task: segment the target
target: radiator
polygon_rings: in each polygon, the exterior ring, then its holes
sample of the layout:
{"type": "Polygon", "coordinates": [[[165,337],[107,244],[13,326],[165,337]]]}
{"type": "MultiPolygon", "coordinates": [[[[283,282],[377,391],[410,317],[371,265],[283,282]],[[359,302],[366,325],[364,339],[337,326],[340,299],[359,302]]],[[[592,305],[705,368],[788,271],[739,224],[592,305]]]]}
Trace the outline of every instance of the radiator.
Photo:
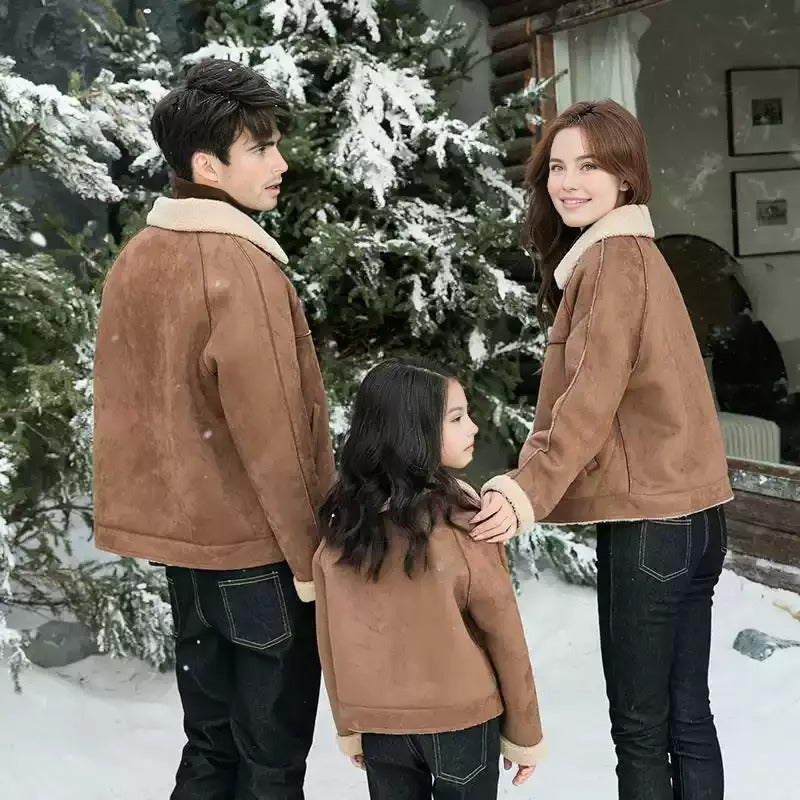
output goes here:
{"type": "Polygon", "coordinates": [[[773,463],[780,463],[780,430],[777,424],[770,420],[751,416],[719,411],[719,417],[725,450],[728,457],[773,463]]]}

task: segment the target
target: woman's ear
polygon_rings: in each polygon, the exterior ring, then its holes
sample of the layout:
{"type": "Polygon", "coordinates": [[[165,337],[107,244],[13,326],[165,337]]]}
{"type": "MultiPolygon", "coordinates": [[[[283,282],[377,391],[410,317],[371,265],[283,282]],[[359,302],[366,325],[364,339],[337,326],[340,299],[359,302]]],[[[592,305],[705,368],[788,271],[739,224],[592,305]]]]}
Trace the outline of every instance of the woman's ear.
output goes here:
{"type": "Polygon", "coordinates": [[[628,183],[624,181],[623,181],[620,186],[620,190],[621,192],[625,192],[630,191],[630,187],[628,183]]]}

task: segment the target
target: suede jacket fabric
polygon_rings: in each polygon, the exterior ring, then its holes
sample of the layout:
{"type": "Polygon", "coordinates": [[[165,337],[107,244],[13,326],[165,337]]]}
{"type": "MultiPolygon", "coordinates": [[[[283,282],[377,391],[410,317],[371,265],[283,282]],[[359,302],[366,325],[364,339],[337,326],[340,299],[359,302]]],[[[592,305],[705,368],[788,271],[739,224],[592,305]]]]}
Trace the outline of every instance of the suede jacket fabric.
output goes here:
{"type": "Polygon", "coordinates": [[[427,570],[418,569],[410,580],[402,568],[406,549],[404,538],[387,520],[388,553],[377,583],[350,567],[338,563],[339,553],[323,542],[314,558],[318,646],[325,680],[342,751],[351,756],[361,752],[360,732],[397,734],[432,733],[465,729],[501,715],[502,752],[516,764],[535,765],[542,751],[542,734],[535,685],[520,617],[502,546],[473,541],[462,531],[475,511],[457,511],[452,515],[455,526],[442,521],[430,535],[427,570]]]}
{"type": "Polygon", "coordinates": [[[646,206],[619,206],[581,234],[554,273],[563,296],[549,336],[532,433],[522,449],[517,470],[489,481],[483,488],[499,490],[515,507],[522,529],[533,522],[572,523],[681,517],[731,500],[732,494],[718,419],[699,347],[677,283],[655,243],[650,215],[646,206]]]}
{"type": "Polygon", "coordinates": [[[318,543],[317,509],[335,479],[325,394],[311,336],[297,294],[277,264],[288,261],[282,249],[253,219],[229,202],[226,195],[190,197],[192,184],[183,181],[175,199],[158,198],[147,219],[148,226],[132,238],[113,265],[103,290],[96,349],[94,383],[94,485],[95,541],[101,549],[175,566],[224,570],[288,561],[303,600],[313,599],[311,562],[318,543]]]}

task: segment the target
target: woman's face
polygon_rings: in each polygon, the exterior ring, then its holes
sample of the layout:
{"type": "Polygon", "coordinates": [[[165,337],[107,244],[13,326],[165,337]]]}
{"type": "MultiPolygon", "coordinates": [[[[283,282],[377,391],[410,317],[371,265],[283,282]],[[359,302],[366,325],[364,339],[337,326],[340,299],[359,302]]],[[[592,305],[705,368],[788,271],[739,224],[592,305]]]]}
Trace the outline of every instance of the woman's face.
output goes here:
{"type": "Polygon", "coordinates": [[[584,228],[593,224],[612,210],[626,202],[624,193],[629,187],[615,176],[599,167],[585,140],[582,130],[578,126],[561,130],[554,138],[550,154],[547,189],[556,211],[568,227],[584,228]]]}
{"type": "Polygon", "coordinates": [[[452,379],[448,381],[447,406],[443,420],[441,461],[443,466],[453,469],[463,469],[469,464],[473,457],[475,436],[478,432],[478,428],[469,416],[466,397],[463,389],[459,382],[452,379]]]}

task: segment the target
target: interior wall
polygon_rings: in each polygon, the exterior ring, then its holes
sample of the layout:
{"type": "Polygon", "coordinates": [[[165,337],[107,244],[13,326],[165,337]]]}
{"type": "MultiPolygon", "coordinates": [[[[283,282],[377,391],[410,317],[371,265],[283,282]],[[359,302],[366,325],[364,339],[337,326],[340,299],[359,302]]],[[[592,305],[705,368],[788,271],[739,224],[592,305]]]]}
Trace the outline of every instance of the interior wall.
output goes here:
{"type": "MultiPolygon", "coordinates": [[[[800,154],[729,157],[725,73],[730,68],[800,65],[800,4],[795,0],[707,0],[672,0],[645,11],[652,24],[639,43],[641,70],[637,91],[638,115],[647,134],[655,185],[651,208],[658,234],[690,233],[706,237],[733,253],[731,171],[800,166],[800,154]]],[[[765,323],[781,349],[791,389],[800,392],[800,253],[753,258],[736,257],[742,265],[740,280],[752,302],[754,315],[765,323]]]]}

